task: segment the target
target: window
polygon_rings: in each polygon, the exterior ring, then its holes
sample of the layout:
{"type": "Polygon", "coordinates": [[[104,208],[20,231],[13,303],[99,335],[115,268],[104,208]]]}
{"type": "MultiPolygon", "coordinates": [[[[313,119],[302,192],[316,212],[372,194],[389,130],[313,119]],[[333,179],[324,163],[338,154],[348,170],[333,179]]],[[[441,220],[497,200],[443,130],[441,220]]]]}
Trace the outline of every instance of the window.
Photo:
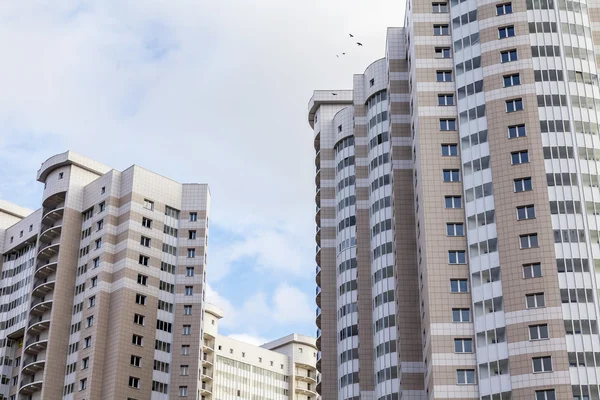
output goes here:
{"type": "Polygon", "coordinates": [[[439,94],[438,97],[438,105],[441,106],[450,106],[454,105],[454,95],[452,94],[439,94]]]}
{"type": "Polygon", "coordinates": [[[106,207],[106,205],[104,201],[100,203],[99,202],[98,209],[99,207],[99,212],[101,212],[105,211],[106,207]]]}
{"type": "Polygon", "coordinates": [[[508,130],[509,138],[511,139],[513,138],[524,137],[526,136],[526,132],[525,125],[523,124],[521,125],[509,126],[508,130]]]}
{"type": "Polygon", "coordinates": [[[95,268],[99,267],[100,263],[100,259],[101,258],[97,257],[93,259],[93,268],[95,268]]]}
{"type": "Polygon", "coordinates": [[[139,346],[142,346],[143,341],[143,337],[139,335],[133,334],[132,339],[132,344],[139,346]]]}
{"type": "Polygon", "coordinates": [[[94,316],[90,316],[86,318],[86,328],[92,327],[94,323],[94,316]]]}
{"type": "Polygon", "coordinates": [[[452,72],[450,71],[437,71],[436,76],[437,83],[438,82],[451,82],[452,80],[452,72]]]}
{"type": "Polygon", "coordinates": [[[457,384],[461,385],[462,384],[475,384],[475,371],[471,369],[467,370],[457,370],[456,372],[457,380],[457,384]]]}
{"type": "Polygon", "coordinates": [[[143,246],[148,247],[150,247],[151,243],[151,239],[147,237],[143,236],[141,236],[140,244],[143,246]]]}
{"type": "Polygon", "coordinates": [[[90,281],[91,287],[95,287],[97,286],[97,282],[98,280],[97,276],[92,278],[91,279],[90,281]]]}
{"type": "Polygon", "coordinates": [[[498,28],[498,35],[499,39],[501,39],[515,36],[515,30],[513,25],[509,26],[498,28]]]}
{"type": "Polygon", "coordinates": [[[195,230],[192,230],[188,231],[188,239],[192,240],[195,239],[196,239],[196,232],[195,230]]]}
{"type": "Polygon", "coordinates": [[[531,191],[532,189],[532,182],[530,177],[526,177],[528,178],[523,178],[515,179],[514,182],[514,191],[517,193],[527,191],[531,191]]]}
{"type": "Polygon", "coordinates": [[[184,315],[192,315],[192,305],[184,305],[184,315]]]}
{"type": "Polygon", "coordinates": [[[99,220],[101,221],[97,221],[97,231],[102,230],[103,228],[103,220],[99,220]]]}
{"type": "Polygon", "coordinates": [[[138,274],[137,281],[137,283],[142,285],[147,286],[148,276],[142,275],[143,274],[138,274]]]}
{"type": "Polygon", "coordinates": [[[455,353],[472,353],[473,351],[473,340],[471,339],[454,339],[455,349],[455,353]]]}
{"type": "Polygon", "coordinates": [[[554,389],[551,389],[547,390],[535,391],[535,400],[556,400],[556,396],[555,391],[554,389]]]}
{"type": "Polygon", "coordinates": [[[104,185],[101,189],[101,194],[105,194],[106,190],[106,188],[104,185]]]}
{"type": "Polygon", "coordinates": [[[446,182],[459,182],[460,180],[460,173],[458,169],[444,169],[443,172],[443,181],[446,182]]]}
{"type": "Polygon", "coordinates": [[[140,255],[139,258],[139,264],[146,266],[150,265],[149,264],[149,258],[148,256],[140,255]]]}
{"type": "Polygon", "coordinates": [[[464,236],[464,224],[462,223],[447,223],[447,235],[450,236],[464,236]]]}
{"type": "Polygon", "coordinates": [[[503,51],[501,53],[501,62],[503,63],[510,62],[518,60],[518,56],[516,48],[511,50],[503,51]]]}
{"type": "Polygon", "coordinates": [[[146,305],[146,295],[136,294],[136,298],[135,300],[136,304],[145,305],[146,305]]]}
{"type": "Polygon", "coordinates": [[[523,103],[521,98],[517,99],[515,99],[506,101],[506,112],[509,113],[518,111],[523,110],[523,103]]]}
{"type": "Polygon", "coordinates": [[[195,258],[195,249],[191,248],[188,248],[187,251],[187,257],[190,258],[195,258]]]}
{"type": "Polygon", "coordinates": [[[102,246],[102,239],[100,238],[96,240],[95,241],[95,249],[100,249],[102,246]]]}
{"type": "Polygon", "coordinates": [[[517,74],[506,75],[503,77],[504,81],[504,87],[509,87],[516,86],[520,85],[520,76],[517,72],[517,74]]]}
{"type": "Polygon", "coordinates": [[[139,378],[130,376],[129,379],[129,387],[135,388],[138,389],[140,388],[140,380],[139,378]]]}
{"type": "Polygon", "coordinates": [[[188,376],[189,374],[189,366],[187,365],[181,365],[180,368],[180,375],[184,376],[188,376]]]}
{"type": "Polygon", "coordinates": [[[190,346],[188,345],[182,345],[181,350],[181,355],[190,355],[190,346]]]}
{"type": "Polygon", "coordinates": [[[148,210],[154,210],[154,202],[150,200],[146,199],[144,199],[144,203],[143,207],[148,210]]]}
{"type": "Polygon", "coordinates": [[[454,250],[450,251],[448,251],[448,263],[451,264],[466,264],[466,252],[463,250],[458,251],[454,250]]]}
{"type": "Polygon", "coordinates": [[[528,309],[538,308],[545,307],[545,298],[544,293],[536,293],[534,294],[530,294],[526,295],[526,304],[528,309]]]}
{"type": "Polygon", "coordinates": [[[79,383],[79,390],[81,391],[86,389],[87,387],[87,378],[83,378],[85,379],[81,379],[79,383]]]}
{"type": "Polygon", "coordinates": [[[179,396],[182,397],[188,396],[188,387],[186,386],[179,386],[179,396]]]}
{"type": "Polygon", "coordinates": [[[526,150],[521,150],[523,151],[512,152],[511,155],[511,161],[512,165],[527,163],[529,162],[528,151],[526,150]]]}
{"type": "Polygon", "coordinates": [[[525,206],[521,206],[517,207],[517,220],[522,220],[531,219],[535,218],[535,206],[533,205],[527,205],[525,206]]]}
{"type": "Polygon", "coordinates": [[[529,326],[530,341],[531,340],[538,340],[549,339],[548,327],[546,323],[541,325],[537,325],[529,326]]]}
{"type": "Polygon", "coordinates": [[[193,277],[195,275],[194,271],[194,267],[186,267],[186,276],[189,277],[193,277]]]}
{"type": "Polygon", "coordinates": [[[467,293],[468,291],[468,283],[467,279],[451,279],[450,281],[450,285],[451,293],[467,293]]]}
{"type": "Polygon", "coordinates": [[[143,217],[142,222],[142,226],[146,228],[152,228],[152,222],[154,222],[150,219],[145,217],[143,217]]]}
{"type": "Polygon", "coordinates": [[[520,245],[521,249],[531,248],[535,248],[538,247],[538,238],[537,233],[533,233],[533,234],[520,235],[520,245]]]}
{"type": "Polygon", "coordinates": [[[444,2],[434,2],[436,3],[432,3],[432,13],[447,13],[449,12],[448,7],[448,3],[444,2]]]}
{"type": "Polygon", "coordinates": [[[496,5],[496,11],[498,16],[502,15],[511,14],[512,14],[512,3],[506,3],[502,4],[496,5]]]}
{"type": "Polygon", "coordinates": [[[188,296],[192,296],[193,294],[193,286],[185,286],[185,295],[188,296]]]}
{"type": "Polygon", "coordinates": [[[94,307],[96,303],[96,298],[95,296],[91,296],[88,300],[88,308],[94,307]]]}
{"type": "Polygon", "coordinates": [[[183,325],[183,333],[181,334],[186,335],[191,335],[191,325],[183,325]]]}
{"type": "Polygon", "coordinates": [[[443,131],[455,131],[456,129],[456,120],[454,119],[440,119],[440,130],[443,131]]]}
{"type": "Polygon", "coordinates": [[[458,148],[457,144],[442,144],[441,147],[441,155],[444,156],[457,156],[458,154],[458,148]]]}
{"type": "Polygon", "coordinates": [[[533,372],[535,373],[550,372],[552,371],[552,365],[551,356],[547,356],[543,357],[535,357],[532,359],[533,365],[533,372]]]}
{"type": "Polygon", "coordinates": [[[451,50],[449,47],[445,47],[441,48],[437,47],[439,48],[435,48],[435,58],[439,58],[438,59],[442,58],[447,59],[447,58],[451,58],[451,50]]]}
{"type": "Polygon", "coordinates": [[[466,309],[455,308],[453,309],[452,310],[452,322],[470,322],[470,309],[466,308],[466,309]]]}
{"type": "Polygon", "coordinates": [[[445,24],[437,24],[433,26],[434,30],[434,36],[442,36],[449,35],[449,25],[445,24]]]}
{"type": "Polygon", "coordinates": [[[83,348],[89,348],[91,345],[91,336],[89,336],[84,339],[84,344],[83,348]]]}
{"type": "Polygon", "coordinates": [[[89,357],[86,357],[82,359],[82,368],[80,369],[84,370],[88,368],[89,368],[89,357]]]}
{"type": "Polygon", "coordinates": [[[131,355],[130,364],[136,367],[141,367],[141,363],[142,357],[134,355],[131,355]]]}
{"type": "Polygon", "coordinates": [[[61,172],[60,171],[58,179],[60,180],[63,179],[64,175],[64,174],[65,173],[61,172]]]}
{"type": "Polygon", "coordinates": [[[134,324],[143,325],[144,325],[145,317],[146,316],[141,315],[136,313],[135,315],[134,313],[134,324]]]}
{"type": "Polygon", "coordinates": [[[190,212],[190,221],[192,222],[196,222],[197,220],[197,213],[195,212],[190,212]]]}
{"type": "MultiPolygon", "coordinates": [[[[369,83],[371,88],[372,87],[373,87],[375,83],[375,79],[373,77],[372,79],[370,79],[369,83]]],[[[341,132],[341,126],[342,126],[341,124],[338,128],[338,132],[341,132]]]]}
{"type": "Polygon", "coordinates": [[[463,207],[462,206],[461,196],[445,196],[445,208],[449,209],[453,209],[455,208],[459,209],[463,207]]]}

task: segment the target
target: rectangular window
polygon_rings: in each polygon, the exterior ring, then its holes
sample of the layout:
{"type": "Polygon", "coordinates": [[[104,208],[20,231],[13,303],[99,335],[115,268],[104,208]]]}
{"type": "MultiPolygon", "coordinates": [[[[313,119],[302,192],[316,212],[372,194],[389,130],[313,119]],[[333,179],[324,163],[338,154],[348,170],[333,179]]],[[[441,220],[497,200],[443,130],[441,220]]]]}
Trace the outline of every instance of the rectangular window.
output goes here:
{"type": "Polygon", "coordinates": [[[455,131],[456,129],[456,120],[454,119],[440,119],[440,130],[443,131],[455,131]]]}
{"type": "Polygon", "coordinates": [[[536,391],[535,394],[535,400],[556,400],[556,396],[555,391],[554,389],[550,389],[548,390],[544,390],[536,391]]]}
{"type": "Polygon", "coordinates": [[[510,139],[521,137],[525,137],[526,135],[526,131],[525,126],[526,125],[522,124],[521,125],[509,126],[508,131],[508,135],[510,139]]]}
{"type": "Polygon", "coordinates": [[[502,15],[511,14],[512,14],[512,3],[506,3],[502,4],[496,5],[496,11],[498,16],[502,15]]]}
{"type": "Polygon", "coordinates": [[[468,283],[467,279],[451,279],[450,281],[450,285],[451,293],[467,293],[468,291],[468,283]]]}
{"type": "Polygon", "coordinates": [[[93,259],[93,268],[95,268],[99,267],[100,263],[100,259],[101,258],[97,257],[93,259]]]}
{"type": "Polygon", "coordinates": [[[454,339],[455,349],[455,353],[472,353],[473,351],[473,340],[471,339],[454,339]]]}
{"type": "Polygon", "coordinates": [[[437,82],[452,82],[452,72],[450,71],[437,71],[436,74],[436,78],[437,82]]]}
{"type": "Polygon", "coordinates": [[[139,258],[139,264],[146,266],[150,265],[149,264],[149,258],[148,256],[140,255],[139,258]]]}
{"type": "Polygon", "coordinates": [[[100,238],[96,240],[95,241],[95,249],[100,249],[102,246],[102,239],[100,238]]]}
{"type": "Polygon", "coordinates": [[[515,36],[515,29],[513,25],[512,25],[504,27],[498,28],[498,35],[499,39],[501,39],[515,36]]]}
{"type": "Polygon", "coordinates": [[[435,48],[435,58],[442,59],[446,59],[451,58],[451,49],[448,47],[439,47],[435,48]]]}
{"type": "Polygon", "coordinates": [[[147,286],[148,276],[142,275],[143,274],[138,274],[137,281],[137,283],[142,285],[147,286]]]}
{"type": "Polygon", "coordinates": [[[446,2],[436,2],[432,3],[432,13],[447,13],[449,12],[448,7],[448,3],[446,2]]]}
{"type": "Polygon", "coordinates": [[[193,294],[193,286],[185,286],[185,295],[188,296],[192,296],[193,294]]]}
{"type": "Polygon", "coordinates": [[[443,181],[446,182],[459,182],[460,180],[460,171],[457,169],[444,169],[443,172],[443,181]]]}
{"type": "Polygon", "coordinates": [[[96,299],[95,296],[91,296],[88,300],[88,308],[94,307],[96,303],[96,299]]]}
{"type": "Polygon", "coordinates": [[[450,209],[458,209],[462,208],[462,201],[461,196],[445,196],[445,208],[450,209]]]}
{"type": "Polygon", "coordinates": [[[462,223],[447,223],[447,235],[450,236],[464,236],[464,224],[462,223]]]}
{"type": "Polygon", "coordinates": [[[136,298],[135,300],[136,304],[145,305],[146,305],[146,295],[136,294],[136,298]]]}
{"type": "Polygon", "coordinates": [[[92,316],[90,316],[86,318],[86,328],[92,327],[94,323],[94,317],[92,316]]]}
{"type": "Polygon", "coordinates": [[[190,258],[195,258],[195,249],[191,248],[188,248],[187,251],[187,257],[190,258]]]}
{"type": "Polygon", "coordinates": [[[531,340],[538,340],[549,339],[548,327],[546,323],[541,325],[537,325],[529,326],[530,341],[531,340]]]}
{"type": "Polygon", "coordinates": [[[439,94],[438,97],[438,105],[441,106],[450,106],[454,105],[454,95],[452,94],[439,94]]]}
{"type": "Polygon", "coordinates": [[[79,390],[82,391],[86,389],[87,387],[87,378],[83,378],[85,379],[81,379],[79,383],[79,390]]]}
{"type": "Polygon", "coordinates": [[[517,220],[524,220],[531,219],[535,218],[535,206],[533,205],[527,205],[525,206],[521,206],[517,207],[517,220]]]}
{"type": "Polygon", "coordinates": [[[506,101],[506,112],[509,113],[523,110],[523,102],[521,98],[517,98],[519,99],[514,99],[506,101]]]}
{"type": "Polygon", "coordinates": [[[525,163],[529,163],[529,161],[528,150],[521,150],[523,151],[512,152],[511,155],[511,163],[512,165],[516,165],[525,163]]]}
{"type": "Polygon", "coordinates": [[[467,370],[457,370],[456,372],[457,380],[457,384],[461,385],[470,384],[475,384],[475,371],[471,369],[467,370]]]}
{"type": "Polygon", "coordinates": [[[444,36],[449,35],[449,25],[445,24],[437,24],[433,26],[434,30],[434,36],[444,36]]]}
{"type": "Polygon", "coordinates": [[[551,356],[547,356],[543,357],[535,357],[532,359],[533,365],[533,372],[535,373],[550,372],[552,371],[552,365],[551,356]]]}
{"type": "Polygon", "coordinates": [[[135,315],[134,313],[134,324],[143,325],[144,325],[145,317],[146,316],[141,315],[136,313],[135,315]]]}
{"type": "Polygon", "coordinates": [[[184,305],[184,315],[192,315],[192,305],[184,305]]]}
{"type": "Polygon", "coordinates": [[[97,277],[93,277],[92,279],[91,277],[90,283],[90,287],[96,287],[97,285],[98,279],[97,277]]]}
{"type": "Polygon", "coordinates": [[[514,191],[517,193],[521,192],[530,191],[532,190],[532,181],[530,177],[526,177],[528,178],[523,178],[515,179],[514,182],[514,191]]]}
{"type": "Polygon", "coordinates": [[[144,199],[144,203],[143,207],[148,210],[154,210],[154,202],[150,200],[146,199],[144,199]]]}
{"type": "Polygon", "coordinates": [[[521,249],[531,248],[535,248],[538,247],[538,238],[537,233],[533,233],[533,234],[520,235],[520,245],[521,249]]]}
{"type": "Polygon", "coordinates": [[[545,298],[544,293],[536,293],[534,294],[530,294],[526,295],[526,301],[527,309],[529,309],[545,307],[545,298]]]}
{"type": "Polygon", "coordinates": [[[504,83],[504,87],[509,87],[516,86],[520,85],[520,76],[517,72],[517,74],[506,75],[503,77],[504,83]]]}
{"type": "Polygon", "coordinates": [[[195,230],[191,230],[189,231],[188,232],[188,239],[192,240],[196,239],[196,232],[195,230]]]}
{"type": "Polygon", "coordinates": [[[441,147],[441,155],[444,156],[458,156],[458,145],[456,144],[442,144],[441,147]]]}
{"type": "Polygon", "coordinates": [[[180,375],[183,376],[188,376],[189,374],[189,365],[181,365],[180,368],[180,375]]]}
{"type": "Polygon", "coordinates": [[[139,346],[142,346],[143,341],[143,337],[139,335],[133,334],[132,339],[132,344],[139,346]]]}
{"type": "Polygon", "coordinates": [[[147,237],[143,236],[141,236],[140,244],[143,246],[148,247],[150,247],[151,243],[151,239],[147,237]]]}
{"type": "Polygon", "coordinates": [[[190,212],[190,221],[192,222],[196,222],[197,220],[197,213],[195,212],[190,212]]]}
{"type": "Polygon", "coordinates": [[[135,388],[138,389],[140,388],[140,380],[139,378],[130,376],[129,379],[129,387],[135,388]]]}
{"type": "Polygon", "coordinates": [[[106,206],[104,201],[100,203],[99,202],[98,209],[99,207],[99,212],[103,212],[105,210],[106,206]]]}
{"type": "Polygon", "coordinates": [[[183,325],[183,330],[182,334],[185,335],[191,335],[191,325],[183,325]]]}
{"type": "Polygon", "coordinates": [[[103,220],[99,220],[101,221],[97,221],[97,231],[102,230],[103,228],[103,220]]]}
{"type": "Polygon", "coordinates": [[[88,368],[89,368],[89,357],[86,357],[82,359],[82,368],[80,369],[84,370],[88,368]]]}
{"type": "Polygon", "coordinates": [[[142,226],[146,228],[152,228],[152,222],[154,222],[150,219],[145,217],[143,217],[142,222],[142,226]]]}
{"type": "Polygon", "coordinates": [[[84,346],[82,347],[87,348],[89,348],[91,345],[91,341],[92,337],[90,336],[89,336],[84,339],[84,346]]]}
{"type": "Polygon", "coordinates": [[[466,252],[463,250],[450,250],[452,251],[448,251],[448,263],[451,264],[466,264],[466,252]]]}
{"type": "Polygon", "coordinates": [[[523,267],[523,274],[524,278],[534,278],[541,277],[542,275],[541,264],[539,263],[533,263],[529,264],[524,264],[523,267]]]}
{"type": "Polygon", "coordinates": [[[503,51],[501,53],[501,62],[503,63],[510,62],[518,60],[518,56],[516,48],[511,50],[503,51]]]}
{"type": "Polygon", "coordinates": [[[132,355],[131,354],[130,364],[136,367],[141,367],[141,362],[142,358],[140,356],[132,355]]]}
{"type": "MultiPolygon", "coordinates": [[[[180,397],[184,397],[188,396],[188,387],[186,386],[179,386],[179,395],[180,397]]],[[[239,393],[239,390],[238,391],[239,393]]]]}
{"type": "Polygon", "coordinates": [[[186,276],[189,277],[193,277],[194,275],[194,267],[186,267],[186,276]]]}
{"type": "Polygon", "coordinates": [[[181,350],[181,355],[190,355],[190,346],[188,345],[182,345],[181,350]]]}

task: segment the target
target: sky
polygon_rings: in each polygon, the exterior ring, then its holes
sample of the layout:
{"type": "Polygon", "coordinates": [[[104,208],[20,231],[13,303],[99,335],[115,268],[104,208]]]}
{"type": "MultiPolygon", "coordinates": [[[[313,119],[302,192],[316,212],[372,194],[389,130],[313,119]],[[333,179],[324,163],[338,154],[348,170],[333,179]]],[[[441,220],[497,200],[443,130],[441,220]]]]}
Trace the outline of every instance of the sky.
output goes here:
{"type": "Polygon", "coordinates": [[[44,1],[0,1],[0,47],[3,51],[0,73],[0,198],[33,209],[39,207],[43,185],[34,180],[41,161],[69,149],[120,170],[136,164],[181,182],[209,183],[212,195],[211,222],[207,276],[207,298],[226,312],[219,326],[222,333],[257,345],[293,332],[315,336],[315,195],[313,134],[307,120],[307,103],[314,89],[351,89],[353,73],[362,73],[370,63],[384,56],[386,27],[403,25],[404,1],[396,0],[164,0],[44,1]]]}

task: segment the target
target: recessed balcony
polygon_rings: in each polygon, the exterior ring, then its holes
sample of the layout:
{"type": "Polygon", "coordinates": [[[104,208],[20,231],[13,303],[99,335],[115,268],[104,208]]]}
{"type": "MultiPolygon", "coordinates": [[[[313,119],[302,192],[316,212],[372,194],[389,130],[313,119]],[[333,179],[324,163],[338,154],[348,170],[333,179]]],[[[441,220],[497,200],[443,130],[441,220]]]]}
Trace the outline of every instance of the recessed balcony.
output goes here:
{"type": "Polygon", "coordinates": [[[296,387],[295,392],[298,394],[309,396],[317,396],[317,394],[316,390],[313,389],[308,387],[296,387]]]}
{"type": "Polygon", "coordinates": [[[32,394],[40,391],[42,387],[43,381],[40,379],[35,379],[33,380],[27,379],[22,381],[21,382],[19,392],[20,394],[25,395],[30,395],[32,394]]]}
{"type": "Polygon", "coordinates": [[[48,277],[34,281],[32,293],[32,296],[37,297],[43,297],[54,290],[55,282],[55,276],[51,276],[53,277],[48,277]]]}
{"type": "Polygon", "coordinates": [[[320,206],[320,189],[321,191],[320,187],[317,187],[316,191],[315,200],[317,206],[320,206]]]}
{"type": "Polygon", "coordinates": [[[45,356],[38,360],[37,354],[24,358],[22,366],[22,374],[32,375],[37,373],[45,368],[45,362],[46,364],[45,356]]]}
{"type": "Polygon", "coordinates": [[[57,261],[40,261],[36,267],[35,274],[36,277],[40,278],[44,278],[56,272],[57,268],[57,261]]]}
{"type": "Polygon", "coordinates": [[[52,241],[60,237],[62,230],[62,224],[57,224],[59,225],[51,225],[47,226],[45,230],[40,234],[39,239],[40,243],[52,243],[52,241]]]}
{"type": "Polygon", "coordinates": [[[32,355],[37,354],[42,351],[46,349],[48,344],[48,339],[46,338],[41,339],[37,336],[32,338],[27,341],[25,346],[24,353],[32,355]]]}
{"type": "Polygon", "coordinates": [[[58,254],[59,248],[60,247],[59,243],[51,243],[41,247],[38,253],[38,259],[49,259],[54,256],[58,254]]]}
{"type": "Polygon", "coordinates": [[[41,224],[46,226],[53,225],[58,221],[62,220],[62,219],[64,215],[64,206],[61,206],[56,208],[48,210],[46,213],[42,218],[41,220],[41,224]]]}
{"type": "Polygon", "coordinates": [[[53,305],[53,300],[50,296],[46,296],[41,298],[34,298],[31,304],[30,310],[30,314],[36,316],[40,316],[47,312],[51,310],[53,305]]]}
{"type": "Polygon", "coordinates": [[[42,317],[37,317],[39,318],[33,318],[29,320],[29,326],[28,331],[27,329],[28,334],[36,335],[41,333],[49,329],[50,321],[49,317],[48,316],[46,320],[42,317]]]}

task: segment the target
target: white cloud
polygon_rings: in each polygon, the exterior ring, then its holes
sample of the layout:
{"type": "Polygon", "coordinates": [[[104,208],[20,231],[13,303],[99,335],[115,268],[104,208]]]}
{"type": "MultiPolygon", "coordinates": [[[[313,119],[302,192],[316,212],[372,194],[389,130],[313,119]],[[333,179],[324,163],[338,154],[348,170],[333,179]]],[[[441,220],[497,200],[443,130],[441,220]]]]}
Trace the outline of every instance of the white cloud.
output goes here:
{"type": "Polygon", "coordinates": [[[206,292],[206,302],[213,304],[223,310],[224,318],[229,319],[236,319],[236,314],[234,306],[228,300],[223,297],[207,283],[205,288],[206,292]]]}
{"type": "Polygon", "coordinates": [[[295,287],[285,284],[281,284],[275,291],[273,298],[273,313],[276,319],[281,323],[307,323],[314,322],[315,316],[313,299],[310,299],[306,294],[295,287]]]}
{"type": "Polygon", "coordinates": [[[269,340],[263,337],[246,334],[231,334],[227,336],[229,337],[236,340],[237,340],[257,346],[259,346],[265,343],[269,342],[269,340]]]}

